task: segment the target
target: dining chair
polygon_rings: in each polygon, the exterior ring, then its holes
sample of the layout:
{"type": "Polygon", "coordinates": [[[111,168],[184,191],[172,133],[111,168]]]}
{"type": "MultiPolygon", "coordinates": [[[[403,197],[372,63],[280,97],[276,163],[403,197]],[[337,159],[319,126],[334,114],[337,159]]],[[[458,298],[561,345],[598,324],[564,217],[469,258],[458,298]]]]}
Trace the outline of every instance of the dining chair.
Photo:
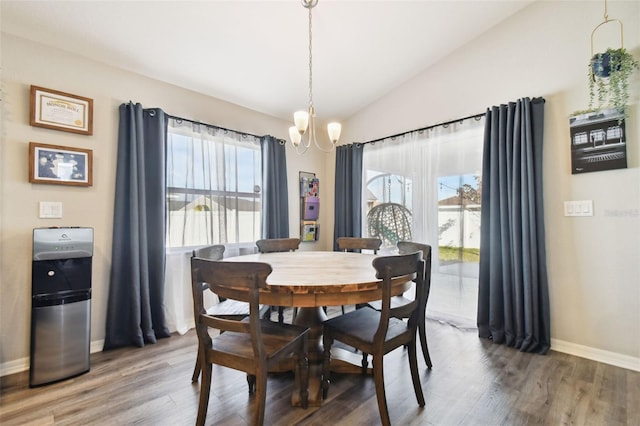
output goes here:
{"type": "Polygon", "coordinates": [[[365,237],[338,237],[336,241],[339,251],[352,252],[356,251],[359,252],[362,250],[371,250],[375,255],[377,252],[380,248],[382,243],[381,239],[377,238],[365,237]]]}
{"type": "Polygon", "coordinates": [[[280,324],[262,318],[259,311],[259,290],[266,288],[266,280],[272,269],[269,264],[256,262],[229,262],[192,258],[191,264],[194,317],[199,344],[202,376],[198,411],[196,425],[204,425],[209,401],[213,364],[246,372],[250,393],[255,393],[257,406],[254,424],[263,425],[264,419],[268,370],[286,358],[292,357],[296,371],[296,384],[300,390],[301,407],[306,408],[308,404],[308,361],[306,356],[308,343],[308,328],[287,324],[280,324]],[[204,308],[202,286],[206,283],[209,289],[219,296],[248,303],[250,308],[249,320],[237,321],[209,315],[204,308]],[[208,329],[217,329],[221,333],[211,338],[208,329]]]}
{"type": "MultiPolygon", "coordinates": [[[[219,297],[219,301],[206,309],[207,314],[210,315],[227,319],[240,321],[248,317],[250,312],[248,303],[230,299],[219,297]]],[[[219,260],[223,259],[225,248],[223,244],[212,245],[194,249],[192,253],[192,257],[201,258],[211,260],[219,260]]],[[[200,365],[200,350],[198,350],[198,354],[192,376],[192,382],[198,381],[201,370],[200,365]]],[[[259,310],[263,316],[268,313],[269,305],[260,305],[259,310]]],[[[208,286],[204,283],[201,287],[202,291],[208,290],[208,286]]]]}
{"type": "MultiPolygon", "coordinates": [[[[327,398],[330,381],[331,345],[337,340],[362,351],[373,355],[373,372],[380,417],[383,425],[390,425],[389,416],[385,393],[383,369],[384,355],[401,346],[408,345],[408,357],[414,390],[419,406],[425,406],[417,365],[416,346],[416,330],[419,320],[424,314],[424,305],[421,301],[424,297],[424,263],[421,253],[415,252],[410,254],[380,257],[373,260],[372,264],[376,272],[376,277],[382,280],[382,309],[378,311],[368,306],[325,321],[323,325],[323,343],[324,351],[323,358],[322,381],[323,398],[327,398]],[[392,280],[406,276],[414,279],[416,286],[416,296],[404,306],[391,307],[392,280]],[[407,323],[402,319],[408,319],[407,323]]],[[[363,374],[366,370],[366,366],[362,366],[363,374]]]]}
{"type": "MultiPolygon", "coordinates": [[[[430,292],[431,270],[431,246],[415,242],[407,241],[401,241],[397,243],[399,254],[406,254],[418,251],[422,253],[422,257],[425,265],[424,280],[424,299],[422,301],[426,315],[426,306],[430,292]]],[[[422,351],[427,366],[430,370],[433,367],[428,348],[426,333],[426,318],[418,318],[418,333],[420,340],[422,351]]],[[[409,302],[408,298],[403,295],[391,297],[391,308],[407,304],[409,302]]],[[[381,310],[382,306],[382,302],[379,300],[367,303],[367,305],[377,310],[381,310]]],[[[363,363],[367,363],[366,352],[363,356],[363,363]]]]}
{"type": "MultiPolygon", "coordinates": [[[[256,245],[260,253],[286,252],[290,251],[294,251],[298,249],[300,244],[300,238],[274,238],[272,239],[263,239],[256,241],[256,245]]],[[[284,323],[284,306],[278,306],[278,323],[284,323]]],[[[294,318],[297,313],[297,309],[294,309],[294,318]]],[[[269,317],[271,312],[269,309],[268,313],[269,317]]]]}
{"type": "MultiPolygon", "coordinates": [[[[348,252],[360,252],[363,250],[370,250],[376,255],[382,244],[381,239],[368,237],[337,237],[336,242],[339,251],[348,252]]],[[[357,310],[366,304],[357,304],[355,306],[357,310]]],[[[343,304],[341,308],[343,315],[345,312],[345,306],[343,304]]]]}

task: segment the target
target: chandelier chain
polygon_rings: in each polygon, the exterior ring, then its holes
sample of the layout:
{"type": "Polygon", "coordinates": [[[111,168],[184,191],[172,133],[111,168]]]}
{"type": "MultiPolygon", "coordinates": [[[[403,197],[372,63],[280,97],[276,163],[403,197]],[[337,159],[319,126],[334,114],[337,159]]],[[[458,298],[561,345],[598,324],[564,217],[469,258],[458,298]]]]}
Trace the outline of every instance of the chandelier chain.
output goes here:
{"type": "Polygon", "coordinates": [[[313,107],[312,88],[312,7],[308,7],[308,17],[309,23],[308,28],[309,50],[309,108],[313,107]]]}

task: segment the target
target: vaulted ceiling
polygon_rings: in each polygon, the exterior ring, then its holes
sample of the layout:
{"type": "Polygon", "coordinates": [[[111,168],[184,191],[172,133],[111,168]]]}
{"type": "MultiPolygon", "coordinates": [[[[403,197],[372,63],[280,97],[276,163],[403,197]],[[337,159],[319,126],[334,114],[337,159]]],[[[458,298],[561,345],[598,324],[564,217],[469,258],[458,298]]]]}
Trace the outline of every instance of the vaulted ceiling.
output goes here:
{"type": "MultiPolygon", "coordinates": [[[[274,116],[289,119],[293,110],[306,109],[308,102],[308,11],[299,0],[155,1],[22,1],[2,0],[0,4],[2,31],[218,98],[274,116]]],[[[528,5],[534,0],[403,1],[399,0],[320,0],[313,10],[313,98],[318,115],[328,119],[343,120],[528,5]]]]}

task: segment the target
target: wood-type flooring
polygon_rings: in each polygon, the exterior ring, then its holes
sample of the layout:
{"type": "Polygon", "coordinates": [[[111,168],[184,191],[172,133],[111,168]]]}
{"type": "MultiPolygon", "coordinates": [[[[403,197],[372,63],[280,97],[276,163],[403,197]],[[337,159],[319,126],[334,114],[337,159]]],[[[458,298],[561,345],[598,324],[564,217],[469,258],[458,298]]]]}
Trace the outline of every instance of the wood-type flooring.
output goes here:
{"type": "MultiPolygon", "coordinates": [[[[422,409],[417,404],[411,382],[406,350],[401,348],[385,357],[385,382],[391,422],[395,425],[640,425],[640,373],[552,351],[544,356],[524,353],[477,337],[477,331],[460,329],[428,319],[427,330],[433,369],[428,370],[419,351],[419,367],[426,404],[422,409]]],[[[196,334],[192,330],[185,335],[176,335],[142,348],[127,348],[91,354],[91,372],[61,382],[36,388],[28,388],[28,372],[2,377],[0,391],[0,425],[191,425],[195,423],[200,383],[192,384],[191,377],[197,346],[196,334]]],[[[380,424],[373,380],[371,376],[334,374],[328,397],[320,407],[294,408],[290,403],[293,381],[291,373],[271,374],[268,383],[265,425],[365,425],[380,424]]],[[[250,425],[253,417],[254,400],[248,393],[244,373],[214,366],[207,425],[250,425]]]]}

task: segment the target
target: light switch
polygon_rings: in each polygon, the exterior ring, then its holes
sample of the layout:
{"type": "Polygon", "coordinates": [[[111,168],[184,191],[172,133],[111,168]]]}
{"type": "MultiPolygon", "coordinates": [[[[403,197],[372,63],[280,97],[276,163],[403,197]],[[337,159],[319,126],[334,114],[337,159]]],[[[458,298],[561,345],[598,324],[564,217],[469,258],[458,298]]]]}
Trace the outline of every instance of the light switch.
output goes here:
{"type": "Polygon", "coordinates": [[[39,202],[39,218],[62,218],[62,202],[39,202]]]}
{"type": "Polygon", "coordinates": [[[564,201],[564,216],[593,216],[593,200],[582,200],[578,201],[564,201]]]}

